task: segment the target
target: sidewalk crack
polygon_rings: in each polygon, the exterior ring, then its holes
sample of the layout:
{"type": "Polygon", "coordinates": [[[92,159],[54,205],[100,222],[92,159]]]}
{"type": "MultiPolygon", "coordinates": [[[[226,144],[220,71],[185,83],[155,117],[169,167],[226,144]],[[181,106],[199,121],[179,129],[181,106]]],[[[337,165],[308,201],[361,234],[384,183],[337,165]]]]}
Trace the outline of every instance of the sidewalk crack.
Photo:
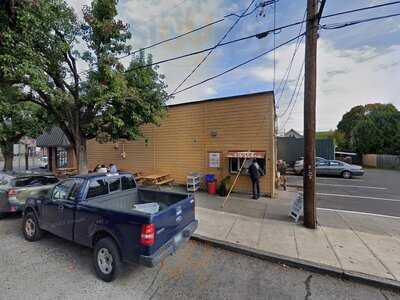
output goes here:
{"type": "Polygon", "coordinates": [[[300,258],[299,249],[298,250],[298,245],[296,237],[295,229],[296,225],[293,227],[293,233],[294,239],[296,250],[297,258],[300,258]]]}
{"type": "Polygon", "coordinates": [[[386,265],[376,254],[361,237],[358,233],[348,222],[341,214],[338,214],[344,221],[347,225],[352,231],[359,239],[371,253],[381,264],[387,272],[389,274],[393,277],[394,280],[398,280],[386,265]]]}
{"type": "Polygon", "coordinates": [[[232,225],[225,237],[225,239],[227,239],[231,232],[238,219],[239,218],[235,218],[235,220],[232,225]]]}
{"type": "Polygon", "coordinates": [[[343,266],[338,254],[336,252],[333,246],[333,245],[329,239],[325,231],[323,226],[321,225],[320,227],[323,234],[328,243],[334,254],[338,262],[341,269],[343,270],[343,266]]]}

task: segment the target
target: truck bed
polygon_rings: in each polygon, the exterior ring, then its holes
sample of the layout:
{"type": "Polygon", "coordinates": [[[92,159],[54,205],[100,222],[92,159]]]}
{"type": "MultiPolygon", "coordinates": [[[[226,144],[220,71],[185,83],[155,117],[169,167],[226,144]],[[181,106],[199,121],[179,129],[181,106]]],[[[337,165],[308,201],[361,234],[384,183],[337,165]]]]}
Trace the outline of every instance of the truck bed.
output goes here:
{"type": "Polygon", "coordinates": [[[116,195],[110,194],[105,197],[97,197],[89,200],[87,203],[88,206],[128,213],[139,212],[133,206],[137,204],[153,203],[157,203],[160,207],[159,211],[162,211],[166,209],[170,206],[187,198],[187,194],[175,193],[173,192],[157,191],[149,189],[136,189],[138,190],[127,191],[114,194],[116,195]]]}

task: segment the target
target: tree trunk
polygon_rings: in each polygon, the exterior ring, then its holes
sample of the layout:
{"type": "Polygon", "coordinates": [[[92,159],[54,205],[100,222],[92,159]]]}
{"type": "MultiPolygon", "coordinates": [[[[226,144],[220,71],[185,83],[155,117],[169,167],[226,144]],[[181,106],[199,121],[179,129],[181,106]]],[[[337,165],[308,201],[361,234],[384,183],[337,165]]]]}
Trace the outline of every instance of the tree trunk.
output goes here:
{"type": "Polygon", "coordinates": [[[75,139],[75,144],[73,145],[76,159],[77,161],[77,166],[79,174],[84,174],[88,173],[87,164],[87,142],[86,137],[79,133],[74,137],[75,139]]]}
{"type": "Polygon", "coordinates": [[[3,143],[5,144],[0,144],[1,151],[3,155],[4,159],[4,164],[3,171],[13,171],[13,167],[14,151],[13,153],[14,144],[12,143],[3,143]]]}
{"type": "Polygon", "coordinates": [[[25,146],[25,169],[28,170],[29,170],[29,148],[27,144],[25,146]]]}

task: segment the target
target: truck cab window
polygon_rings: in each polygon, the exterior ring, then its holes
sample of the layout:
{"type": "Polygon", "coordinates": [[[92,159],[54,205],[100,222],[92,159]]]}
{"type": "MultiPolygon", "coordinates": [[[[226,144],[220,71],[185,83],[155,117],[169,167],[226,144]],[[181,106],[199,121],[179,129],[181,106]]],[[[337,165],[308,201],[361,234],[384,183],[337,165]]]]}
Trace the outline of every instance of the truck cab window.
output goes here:
{"type": "Polygon", "coordinates": [[[113,179],[108,179],[109,189],[110,194],[112,192],[114,192],[122,189],[121,188],[120,178],[111,178],[113,179]]]}
{"type": "Polygon", "coordinates": [[[136,185],[134,180],[132,176],[122,176],[121,179],[122,186],[122,190],[126,190],[136,188],[136,185]]]}
{"type": "Polygon", "coordinates": [[[89,181],[89,187],[87,195],[87,199],[99,196],[108,194],[108,185],[106,181],[102,179],[93,179],[89,181]]]}
{"type": "Polygon", "coordinates": [[[56,186],[53,191],[52,198],[53,201],[58,201],[65,200],[69,199],[70,194],[75,184],[75,181],[73,180],[68,180],[56,185],[56,186]]]}

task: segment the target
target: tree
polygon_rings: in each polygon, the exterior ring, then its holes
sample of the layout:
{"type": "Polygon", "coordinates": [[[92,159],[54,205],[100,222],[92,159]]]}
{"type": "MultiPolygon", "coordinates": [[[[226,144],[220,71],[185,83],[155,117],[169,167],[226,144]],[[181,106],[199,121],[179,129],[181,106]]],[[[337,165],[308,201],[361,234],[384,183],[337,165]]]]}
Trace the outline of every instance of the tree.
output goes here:
{"type": "Polygon", "coordinates": [[[1,22],[4,34],[0,40],[0,62],[3,66],[0,75],[0,84],[22,84],[22,90],[28,88],[33,92],[25,97],[44,108],[54,117],[74,148],[80,172],[87,172],[87,160],[86,143],[88,139],[95,138],[102,142],[116,140],[120,138],[131,140],[140,136],[140,126],[149,123],[158,123],[163,114],[168,95],[165,91],[164,77],[158,73],[156,68],[142,66],[151,62],[151,57],[145,58],[143,53],[133,58],[127,70],[118,57],[129,54],[130,48],[127,43],[131,36],[127,25],[117,19],[116,0],[94,0],[91,5],[83,8],[84,18],[83,23],[78,22],[71,8],[63,0],[43,0],[28,2],[21,6],[16,6],[8,11],[14,12],[3,17],[6,21],[1,22]],[[77,66],[80,59],[89,65],[90,71],[82,75],[77,66]],[[82,50],[81,42],[85,43],[86,49],[82,50]]]}
{"type": "Polygon", "coordinates": [[[388,104],[375,103],[362,106],[355,107],[349,112],[344,115],[342,120],[338,123],[338,131],[343,133],[346,139],[346,143],[350,148],[359,153],[395,154],[400,154],[400,113],[394,105],[388,104]]]}
{"type": "Polygon", "coordinates": [[[15,101],[20,95],[17,89],[13,88],[2,88],[0,91],[0,148],[4,158],[4,171],[13,171],[13,157],[14,159],[13,145],[20,141],[23,136],[35,137],[38,135],[46,128],[47,124],[44,117],[45,113],[40,107],[35,104],[21,102],[16,104],[15,101]]]}

